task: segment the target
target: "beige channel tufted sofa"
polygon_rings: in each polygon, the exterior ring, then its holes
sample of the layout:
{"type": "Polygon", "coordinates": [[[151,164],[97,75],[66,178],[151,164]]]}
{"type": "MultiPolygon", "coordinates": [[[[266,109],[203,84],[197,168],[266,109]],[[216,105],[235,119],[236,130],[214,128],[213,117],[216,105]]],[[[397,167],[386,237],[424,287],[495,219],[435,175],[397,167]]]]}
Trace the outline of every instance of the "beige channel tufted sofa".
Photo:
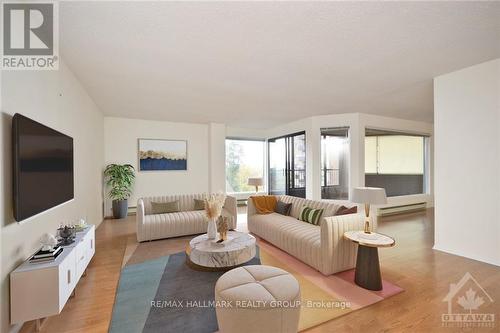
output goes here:
{"type": "MultiPolygon", "coordinates": [[[[344,232],[352,230],[364,230],[364,215],[359,213],[346,215],[334,216],[342,204],[347,206],[346,202],[324,201],[316,201],[284,195],[278,196],[278,200],[292,204],[290,216],[281,215],[277,213],[265,214],[257,214],[255,207],[252,200],[248,199],[248,228],[250,232],[262,238],[326,275],[350,269],[355,267],[357,246],[352,242],[343,238],[344,232]],[[312,208],[323,208],[324,212],[319,226],[304,222],[297,219],[301,209],[305,205],[312,208]]],[[[372,229],[376,231],[376,221],[372,221],[372,229]]]]}
{"type": "MultiPolygon", "coordinates": [[[[137,238],[138,242],[167,238],[206,233],[207,229],[207,224],[204,210],[194,210],[194,199],[204,199],[207,194],[176,195],[153,197],[145,197],[138,200],[136,217],[137,225],[137,238]],[[171,202],[173,201],[179,201],[180,211],[174,213],[156,214],[152,214],[151,202],[171,202]]],[[[227,195],[223,211],[222,216],[229,217],[229,230],[236,229],[237,221],[237,213],[236,198],[227,195]]]]}

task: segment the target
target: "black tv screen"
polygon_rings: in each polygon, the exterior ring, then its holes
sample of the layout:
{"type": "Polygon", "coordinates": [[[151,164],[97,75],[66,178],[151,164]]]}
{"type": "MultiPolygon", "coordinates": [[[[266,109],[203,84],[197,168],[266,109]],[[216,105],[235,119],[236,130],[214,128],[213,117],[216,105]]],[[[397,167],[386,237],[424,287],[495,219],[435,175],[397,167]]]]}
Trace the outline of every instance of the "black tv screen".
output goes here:
{"type": "Polygon", "coordinates": [[[73,139],[70,137],[19,114],[14,114],[12,126],[13,141],[13,188],[14,216],[17,221],[21,221],[68,201],[74,198],[73,139]]]}

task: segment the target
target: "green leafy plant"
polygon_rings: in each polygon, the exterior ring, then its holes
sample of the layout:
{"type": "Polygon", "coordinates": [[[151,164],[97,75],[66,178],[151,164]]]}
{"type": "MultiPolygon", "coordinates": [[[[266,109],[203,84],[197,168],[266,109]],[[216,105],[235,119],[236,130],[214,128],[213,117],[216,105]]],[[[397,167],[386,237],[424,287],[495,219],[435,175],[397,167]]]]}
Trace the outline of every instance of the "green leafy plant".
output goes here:
{"type": "Polygon", "coordinates": [[[113,200],[124,200],[128,199],[131,195],[132,191],[132,187],[135,179],[135,170],[133,166],[129,164],[123,165],[114,164],[110,164],[105,168],[104,174],[107,179],[106,183],[110,188],[108,195],[113,200]]]}

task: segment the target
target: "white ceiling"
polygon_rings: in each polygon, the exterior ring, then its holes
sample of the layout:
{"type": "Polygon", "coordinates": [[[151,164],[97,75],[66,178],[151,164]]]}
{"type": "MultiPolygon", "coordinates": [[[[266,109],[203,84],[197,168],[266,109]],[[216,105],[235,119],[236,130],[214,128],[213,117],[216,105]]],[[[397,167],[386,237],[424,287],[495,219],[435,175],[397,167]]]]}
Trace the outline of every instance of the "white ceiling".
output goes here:
{"type": "Polygon", "coordinates": [[[500,2],[363,2],[116,2],[60,2],[60,47],[62,56],[104,113],[112,116],[188,122],[221,122],[240,127],[263,128],[309,116],[336,113],[360,112],[433,122],[432,78],[441,74],[500,57],[500,2]]]}

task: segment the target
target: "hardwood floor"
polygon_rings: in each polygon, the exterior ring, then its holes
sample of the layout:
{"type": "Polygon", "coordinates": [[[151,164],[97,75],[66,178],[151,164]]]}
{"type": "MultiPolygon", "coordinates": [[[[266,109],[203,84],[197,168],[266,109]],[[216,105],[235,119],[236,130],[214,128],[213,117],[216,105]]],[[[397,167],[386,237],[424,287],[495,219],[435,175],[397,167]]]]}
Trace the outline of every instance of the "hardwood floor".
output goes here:
{"type": "MultiPolygon", "coordinates": [[[[491,331],[500,333],[500,268],[495,266],[433,250],[433,211],[429,210],[425,212],[389,218],[380,222],[378,231],[392,236],[398,241],[394,248],[381,249],[379,253],[383,278],[401,286],[405,291],[386,300],[336,319],[309,330],[309,332],[464,332],[491,331]],[[448,292],[451,283],[457,283],[467,272],[471,273],[492,298],[495,302],[481,307],[482,313],[494,313],[497,322],[495,328],[463,329],[442,327],[441,314],[446,313],[447,307],[443,300],[448,292]]],[[[53,333],[66,332],[107,332],[124,253],[127,243],[135,238],[135,221],[133,217],[123,220],[106,220],[96,229],[96,253],[88,269],[87,275],[78,284],[75,297],[70,299],[60,315],[48,318],[42,328],[41,332],[53,333]]],[[[26,323],[21,332],[34,332],[34,323],[26,323]]],[[[179,247],[180,238],[172,243],[172,247],[179,247]]],[[[243,220],[240,229],[245,230],[246,226],[243,220]]],[[[186,237],[185,242],[192,237],[186,237]]]]}

